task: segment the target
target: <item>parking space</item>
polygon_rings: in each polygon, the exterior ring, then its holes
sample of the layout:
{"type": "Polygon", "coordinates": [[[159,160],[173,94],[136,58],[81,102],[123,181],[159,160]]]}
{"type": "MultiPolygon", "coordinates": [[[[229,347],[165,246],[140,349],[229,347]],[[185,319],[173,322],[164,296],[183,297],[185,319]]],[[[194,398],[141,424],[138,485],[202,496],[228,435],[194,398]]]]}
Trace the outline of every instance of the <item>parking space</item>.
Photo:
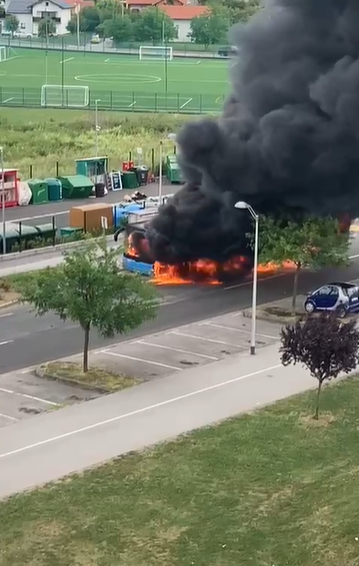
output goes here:
{"type": "MultiPolygon", "coordinates": [[[[217,361],[228,355],[248,351],[250,345],[251,321],[240,313],[230,313],[212,319],[191,324],[128,342],[123,342],[94,353],[97,365],[102,365],[125,374],[147,380],[163,377],[174,372],[180,372],[187,368],[217,361]]],[[[277,341],[279,337],[280,326],[266,321],[258,321],[257,332],[257,348],[262,348],[277,341]]]]}
{"type": "Polygon", "coordinates": [[[80,388],[66,385],[61,383],[39,378],[33,374],[32,369],[0,375],[0,427],[15,423],[26,418],[51,410],[55,410],[69,404],[97,397],[98,393],[84,390],[80,388]]]}

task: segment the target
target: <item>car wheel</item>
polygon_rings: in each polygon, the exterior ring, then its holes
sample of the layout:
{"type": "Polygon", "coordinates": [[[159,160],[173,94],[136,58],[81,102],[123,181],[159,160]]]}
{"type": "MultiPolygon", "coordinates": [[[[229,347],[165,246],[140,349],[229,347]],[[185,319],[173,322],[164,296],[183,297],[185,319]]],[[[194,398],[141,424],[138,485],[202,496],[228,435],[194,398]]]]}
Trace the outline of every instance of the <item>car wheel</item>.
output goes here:
{"type": "Polygon", "coordinates": [[[339,318],[345,318],[347,313],[347,311],[345,307],[343,305],[339,305],[336,310],[336,313],[339,318]]]}
{"type": "Polygon", "coordinates": [[[315,306],[313,302],[311,301],[307,301],[304,306],[305,307],[305,311],[309,314],[312,314],[315,310],[315,306]]]}

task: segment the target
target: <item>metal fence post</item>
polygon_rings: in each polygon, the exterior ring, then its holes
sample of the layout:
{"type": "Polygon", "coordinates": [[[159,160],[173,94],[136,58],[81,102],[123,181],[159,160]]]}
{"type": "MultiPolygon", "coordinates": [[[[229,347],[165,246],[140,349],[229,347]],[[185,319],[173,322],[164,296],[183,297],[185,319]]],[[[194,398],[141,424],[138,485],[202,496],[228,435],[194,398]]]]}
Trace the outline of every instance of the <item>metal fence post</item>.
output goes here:
{"type": "Polygon", "coordinates": [[[52,221],[53,237],[53,246],[57,245],[56,244],[56,220],[55,216],[52,216],[52,221]]]}

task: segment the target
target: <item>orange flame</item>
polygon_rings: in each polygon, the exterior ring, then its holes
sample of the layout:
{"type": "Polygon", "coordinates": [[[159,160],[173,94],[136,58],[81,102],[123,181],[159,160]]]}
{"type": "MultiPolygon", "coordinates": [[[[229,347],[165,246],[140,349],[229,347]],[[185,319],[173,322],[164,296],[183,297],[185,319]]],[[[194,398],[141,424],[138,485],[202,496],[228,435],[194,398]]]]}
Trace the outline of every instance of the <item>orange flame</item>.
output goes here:
{"type": "Polygon", "coordinates": [[[220,285],[225,277],[231,274],[244,274],[247,267],[246,259],[241,257],[236,257],[222,263],[213,261],[206,259],[201,259],[196,261],[183,263],[175,265],[168,265],[157,262],[154,263],[154,273],[153,282],[157,285],[180,285],[191,284],[200,282],[209,285],[220,285]]]}

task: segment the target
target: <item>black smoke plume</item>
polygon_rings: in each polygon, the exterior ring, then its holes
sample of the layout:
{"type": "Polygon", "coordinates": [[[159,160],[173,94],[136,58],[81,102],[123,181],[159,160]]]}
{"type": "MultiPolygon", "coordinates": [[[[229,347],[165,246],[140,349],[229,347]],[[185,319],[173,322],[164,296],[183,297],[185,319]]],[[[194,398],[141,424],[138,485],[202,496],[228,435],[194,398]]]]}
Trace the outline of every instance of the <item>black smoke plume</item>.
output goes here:
{"type": "Polygon", "coordinates": [[[352,218],[359,216],[359,0],[277,0],[269,2],[245,25],[238,25],[232,31],[231,43],[238,48],[238,56],[230,68],[232,90],[219,119],[208,118],[187,124],[178,135],[181,165],[188,182],[160,212],[150,224],[147,235],[152,253],[157,260],[170,263],[201,258],[224,259],[243,251],[246,246],[246,234],[250,227],[249,214],[232,208],[237,200],[248,201],[258,213],[293,216],[350,214],[352,218]]]}

